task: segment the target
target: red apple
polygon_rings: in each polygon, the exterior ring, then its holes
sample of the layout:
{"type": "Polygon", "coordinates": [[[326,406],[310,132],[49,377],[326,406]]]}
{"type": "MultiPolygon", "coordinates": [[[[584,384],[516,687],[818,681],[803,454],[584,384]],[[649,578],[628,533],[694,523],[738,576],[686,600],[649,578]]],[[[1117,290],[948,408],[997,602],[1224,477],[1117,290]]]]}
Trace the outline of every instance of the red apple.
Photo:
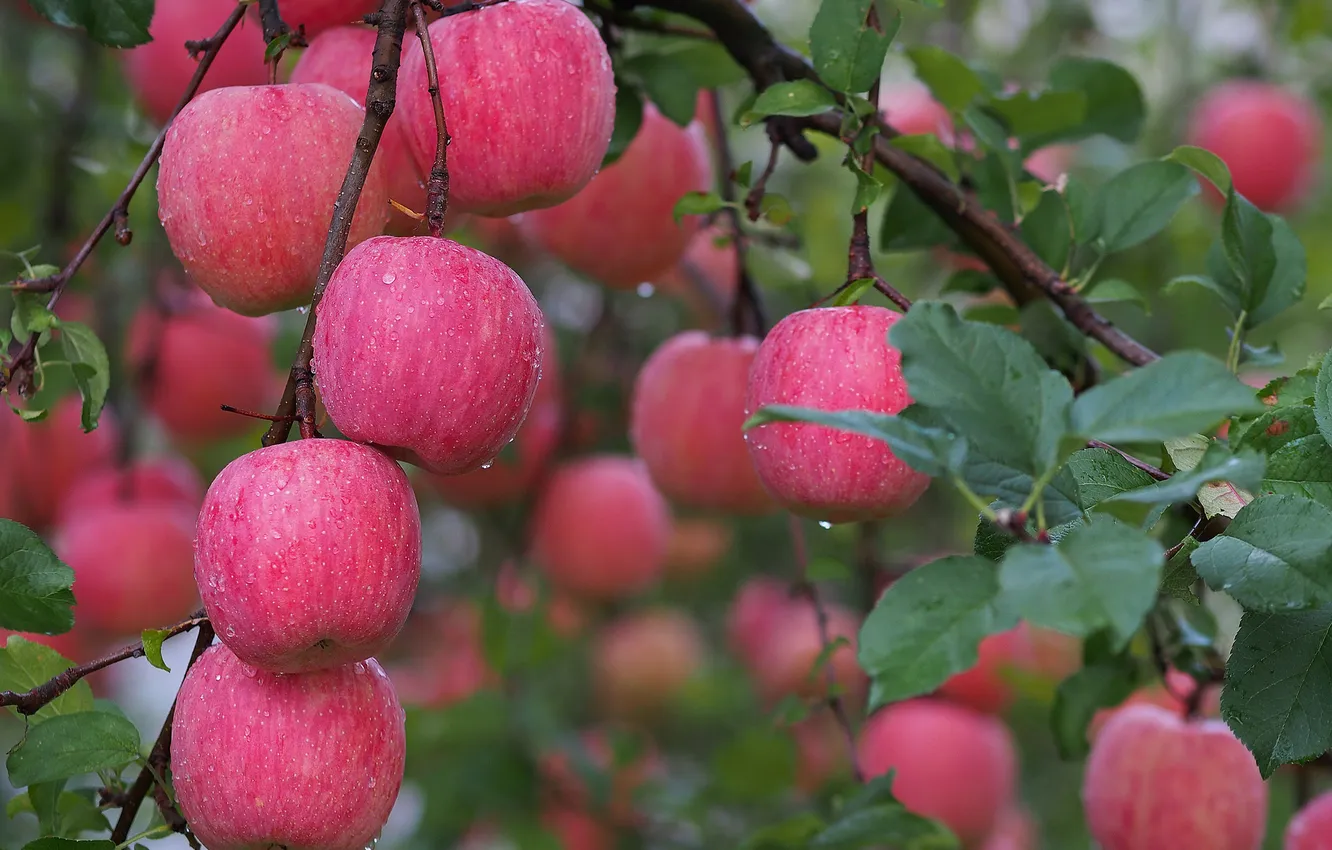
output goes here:
{"type": "Polygon", "coordinates": [[[569,202],[523,215],[520,225],[533,241],[574,270],[613,288],[628,289],[656,278],[672,269],[679,261],[700,226],[696,216],[688,216],[677,222],[672,211],[681,197],[691,191],[707,192],[713,187],[709,151],[701,124],[695,123],[683,129],[645,103],[642,126],[622,156],[604,169],[569,202]]]}
{"type": "MultiPolygon", "coordinates": [[[[1301,96],[1273,84],[1255,80],[1230,80],[1215,86],[1205,94],[1194,108],[1187,134],[1189,143],[1207,149],[1221,158],[1229,166],[1235,190],[1263,210],[1281,212],[1298,205],[1307,195],[1314,182],[1321,153],[1322,120],[1315,105],[1301,96]]],[[[1219,203],[1223,198],[1205,181],[1206,195],[1219,203]]]]}
{"type": "Polygon", "coordinates": [[[674,521],[665,570],[672,578],[693,579],[712,572],[731,548],[733,540],[732,531],[728,526],[715,520],[679,518],[674,521]]]}
{"type": "Polygon", "coordinates": [[[783,621],[786,613],[793,605],[789,584],[769,577],[757,577],[746,582],[733,601],[727,616],[726,628],[728,646],[734,654],[752,668],[775,628],[783,621]]]}
{"type": "MultiPolygon", "coordinates": [[[[284,22],[293,29],[303,27],[307,36],[314,36],[330,28],[360,23],[364,16],[376,11],[382,4],[382,0],[282,0],[279,8],[284,22]]],[[[258,13],[256,8],[254,15],[257,23],[258,13]]]]}
{"type": "Polygon", "coordinates": [[[220,409],[223,403],[245,410],[264,410],[281,394],[284,377],[279,374],[272,359],[272,346],[278,330],[274,317],[245,317],[212,304],[201,294],[192,294],[180,312],[167,315],[149,305],[137,312],[128,331],[127,358],[144,378],[140,388],[145,402],[173,438],[187,445],[197,445],[254,431],[255,420],[220,409]]]}
{"type": "Polygon", "coordinates": [[[367,658],[388,645],[406,620],[420,576],[421,528],[415,497],[400,466],[373,448],[341,440],[308,438],[260,449],[234,460],[213,480],[199,515],[194,573],[206,608],[221,640],[246,663],[274,672],[289,673],[335,666],[367,658]]]}
{"type": "MultiPolygon", "coordinates": [[[[320,83],[223,88],[205,93],[192,101],[170,125],[161,159],[158,182],[159,214],[173,251],[195,283],[220,305],[251,317],[295,307],[310,301],[333,208],[365,116],[362,107],[344,93],[320,83]]],[[[383,231],[388,215],[387,173],[379,162],[372,166],[357,207],[348,242],[351,247],[383,231]]]]}
{"type": "Polygon", "coordinates": [[[964,846],[977,847],[990,835],[1013,800],[1017,770],[1015,747],[1008,729],[996,719],[964,707],[933,700],[914,700],[889,706],[872,716],[861,730],[858,752],[861,767],[870,778],[895,770],[894,793],[911,811],[940,820],[958,836],[964,846]]]}
{"type": "MultiPolygon", "coordinates": [[[[1189,707],[1186,702],[1198,686],[1197,681],[1183,671],[1167,669],[1164,681],[1140,688],[1116,707],[1098,710],[1093,717],[1088,730],[1088,738],[1094,740],[1112,716],[1125,708],[1136,705],[1149,705],[1164,709],[1178,717],[1185,717],[1189,707]]],[[[1203,717],[1220,718],[1220,688],[1215,686],[1208,686],[1197,706],[1198,712],[1203,717]]]]}
{"type": "MultiPolygon", "coordinates": [[[[439,20],[429,26],[449,135],[450,202],[464,212],[498,217],[554,205],[573,197],[595,175],[608,147],[614,123],[615,88],[609,55],[597,29],[579,8],[562,0],[510,0],[492,6],[439,20]]],[[[435,158],[438,136],[427,84],[424,52],[415,40],[405,48],[399,83],[399,100],[409,144],[421,173],[428,174],[435,158]]]]}
{"type": "MultiPolygon", "coordinates": [[[[172,0],[157,4],[150,27],[152,41],[121,53],[124,72],[136,99],[151,119],[159,124],[165,124],[196,71],[198,63],[187,51],[185,42],[210,38],[232,11],[233,5],[212,0],[172,0]]],[[[255,23],[242,22],[230,35],[211,63],[199,89],[200,93],[223,87],[262,85],[268,80],[268,73],[264,61],[265,46],[260,27],[255,23]]]]}
{"type": "Polygon", "coordinates": [[[1021,624],[1013,629],[986,637],[980,642],[977,663],[968,670],[950,677],[938,690],[938,694],[949,701],[968,706],[978,711],[998,714],[1008,708],[1015,696],[1011,679],[1014,671],[1029,670],[1035,666],[1035,653],[1027,629],[1021,624]]]}
{"type": "Polygon", "coordinates": [[[686,331],[667,340],[645,362],[635,381],[630,414],[630,438],[638,455],[642,457],[658,489],[671,500],[688,507],[737,514],[761,514],[776,507],[758,477],[744,440],[745,396],[751,366],[760,342],[752,337],[712,338],[702,331],[686,331]]]}
{"type": "Polygon", "coordinates": [[[827,644],[824,640],[813,605],[805,599],[791,600],[775,621],[766,639],[758,648],[751,666],[761,694],[771,701],[791,694],[811,699],[823,697],[829,690],[828,673],[830,669],[837,685],[854,703],[863,697],[868,685],[867,678],[855,659],[860,620],[850,611],[835,604],[824,602],[822,606],[827,617],[827,644]],[[815,667],[828,644],[839,639],[846,640],[816,672],[815,667]]]}
{"type": "Polygon", "coordinates": [[[290,675],[267,673],[245,664],[224,646],[214,646],[190,669],[179,692],[172,728],[172,772],[178,801],[193,833],[211,850],[250,850],[275,846],[329,850],[361,850],[375,838],[386,821],[402,782],[405,754],[404,714],[387,676],[374,659],[310,673],[290,675]]]}
{"type": "Polygon", "coordinates": [[[0,414],[4,424],[0,431],[6,434],[6,461],[13,490],[11,509],[14,519],[33,528],[42,529],[53,521],[60,503],[79,476],[108,467],[112,464],[120,433],[114,416],[109,409],[102,412],[99,427],[88,433],[83,432],[81,421],[81,401],[77,395],[58,400],[43,421],[26,423],[11,415],[0,414]]]}
{"type": "MultiPolygon", "coordinates": [[[[776,325],[761,344],[751,370],[746,405],[747,415],[773,403],[827,410],[865,410],[896,415],[911,403],[897,350],[886,342],[887,332],[902,316],[885,308],[861,305],[801,310],[787,316],[776,325]]],[[[795,513],[833,522],[861,521],[897,515],[909,508],[925,490],[930,480],[898,459],[884,442],[819,425],[800,423],[769,423],[745,432],[750,452],[761,480],[778,501],[795,513]]]]}
{"type": "Polygon", "coordinates": [[[130,635],[182,619],[197,606],[198,594],[190,571],[193,559],[193,510],[180,504],[128,501],[117,501],[74,514],[55,529],[52,550],[74,570],[75,615],[78,625],[112,635],[130,635]]]}
{"type": "Polygon", "coordinates": [[[465,602],[451,602],[413,617],[394,644],[404,646],[410,656],[409,660],[389,670],[404,703],[433,708],[445,707],[464,700],[496,681],[496,674],[486,661],[483,646],[481,614],[475,605],[465,602]]]}
{"type": "Polygon", "coordinates": [[[669,545],[671,525],[670,511],[663,497],[656,491],[641,461],[619,456],[604,455],[583,458],[562,465],[553,472],[537,502],[531,521],[530,538],[535,561],[555,585],[575,594],[598,599],[617,599],[644,591],[662,575],[669,545]]]}
{"type": "Polygon", "coordinates": [[[895,130],[904,135],[934,134],[946,145],[952,146],[955,140],[951,117],[946,107],[936,101],[926,86],[918,83],[909,83],[889,88],[882,93],[880,101],[884,118],[895,130]]]}
{"type": "Polygon", "coordinates": [[[821,712],[802,721],[790,729],[796,745],[797,764],[796,773],[796,787],[805,794],[814,794],[831,779],[848,775],[850,763],[847,738],[830,712],[821,712]]]}
{"type": "Polygon", "coordinates": [[[1046,184],[1054,184],[1071,167],[1075,153],[1075,149],[1066,145],[1051,145],[1037,150],[1031,153],[1023,163],[1026,170],[1046,184]]]}
{"type": "Polygon", "coordinates": [[[604,712],[612,718],[628,720],[651,718],[660,714],[691,680],[703,663],[705,654],[704,641],[694,621],[681,611],[662,608],[627,615],[603,628],[594,641],[592,662],[595,688],[604,712]]]}
{"type": "Polygon", "coordinates": [[[1283,850],[1332,850],[1332,792],[1325,792],[1315,798],[1298,811],[1288,824],[1285,834],[1283,850]]]}
{"type": "Polygon", "coordinates": [[[700,230],[690,241],[680,261],[675,267],[659,276],[655,282],[660,290],[684,302],[704,327],[715,327],[728,312],[738,287],[738,259],[729,231],[715,225],[700,230]]]}
{"type": "Polygon", "coordinates": [[[983,845],[982,850],[1035,850],[1038,846],[1038,832],[1036,824],[1029,813],[1019,806],[1014,805],[1006,809],[1001,815],[997,826],[983,845]]]}
{"type": "Polygon", "coordinates": [[[76,480],[65,495],[59,507],[57,521],[63,522],[81,513],[121,502],[173,505],[196,512],[203,500],[204,486],[197,471],[184,459],[170,456],[134,460],[124,467],[109,467],[92,471],[76,480]]]}

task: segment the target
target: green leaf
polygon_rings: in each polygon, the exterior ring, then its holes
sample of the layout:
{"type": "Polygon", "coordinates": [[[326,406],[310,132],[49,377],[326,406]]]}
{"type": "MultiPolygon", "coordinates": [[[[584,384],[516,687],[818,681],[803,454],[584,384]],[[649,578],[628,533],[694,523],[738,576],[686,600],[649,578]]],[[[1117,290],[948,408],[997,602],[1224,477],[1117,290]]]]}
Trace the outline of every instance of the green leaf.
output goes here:
{"type": "Polygon", "coordinates": [[[1080,126],[1086,119],[1087,97],[1083,91],[1066,91],[1046,90],[1039,93],[1020,91],[1012,94],[992,96],[986,103],[986,108],[1001,117],[1010,133],[1021,138],[1045,136],[1067,131],[1080,126]]]}
{"type": "Polygon", "coordinates": [[[772,192],[765,192],[759,206],[761,215],[771,223],[779,227],[784,226],[796,217],[789,201],[785,196],[772,192]]]}
{"type": "Polygon", "coordinates": [[[613,130],[610,142],[602,163],[603,168],[619,159],[637,135],[642,123],[643,113],[643,100],[637,89],[617,77],[616,82],[615,111],[613,130]]]}
{"type": "Polygon", "coordinates": [[[1050,267],[1056,270],[1064,268],[1072,248],[1072,229],[1067,206],[1056,190],[1042,192],[1038,205],[1022,220],[1021,229],[1024,240],[1050,267]]]}
{"type": "Polygon", "coordinates": [[[1055,481],[1055,486],[1063,492],[1069,494],[1080,510],[1087,510],[1102,502],[1134,492],[1155,483],[1155,479],[1148,473],[1134,466],[1118,452],[1101,448],[1087,448],[1074,453],[1065,464],[1055,481]]]}
{"type": "Polygon", "coordinates": [[[1198,184],[1190,170],[1177,163],[1157,160],[1141,163],[1116,174],[1097,193],[1096,202],[1100,227],[1099,235],[1107,254],[1118,252],[1142,243],[1165,228],[1182,205],[1198,192],[1198,184]]]}
{"type": "Polygon", "coordinates": [[[1197,605],[1199,601],[1193,587],[1198,579],[1197,572],[1192,563],[1191,556],[1200,544],[1192,537],[1186,537],[1178,551],[1167,563],[1162,577],[1161,592],[1171,597],[1197,605]]]}
{"type": "Polygon", "coordinates": [[[740,119],[741,126],[747,126],[762,118],[773,115],[806,116],[820,114],[836,107],[834,95],[827,89],[809,80],[798,80],[791,82],[777,83],[761,91],[747,112],[740,119]]]}
{"type": "Polygon", "coordinates": [[[951,245],[957,242],[956,236],[916,194],[899,182],[881,222],[880,247],[885,252],[908,251],[940,245],[951,245]]]}
{"type": "Polygon", "coordinates": [[[1258,498],[1238,512],[1223,535],[1204,542],[1192,556],[1192,563],[1211,589],[1226,591],[1247,609],[1271,611],[1307,607],[1332,602],[1332,509],[1311,500],[1285,495],[1272,495],[1258,498]]]}
{"type": "Polygon", "coordinates": [[[1111,278],[1098,281],[1092,285],[1085,295],[1087,302],[1093,304],[1120,303],[1132,303],[1140,307],[1144,313],[1150,313],[1150,303],[1146,295],[1132,284],[1121,279],[1111,278]]]}
{"type": "Polygon", "coordinates": [[[854,159],[849,159],[851,169],[857,180],[857,189],[852,201],[851,214],[855,215],[868,209],[881,197],[886,185],[876,174],[866,172],[857,165],[854,159]]]}
{"type": "Polygon", "coordinates": [[[110,365],[106,349],[91,328],[83,324],[72,322],[60,322],[60,340],[83,399],[82,416],[82,427],[86,433],[95,430],[108,393],[110,380],[110,365]]]}
{"type": "MultiPolygon", "coordinates": [[[[26,693],[76,665],[55,650],[12,634],[0,654],[0,689],[26,693]]],[[[58,714],[71,714],[91,710],[93,706],[93,694],[87,682],[82,680],[31,716],[35,720],[45,720],[58,714]]]]}
{"type": "Polygon", "coordinates": [[[796,766],[796,754],[791,737],[777,730],[751,728],[728,740],[713,757],[711,774],[714,788],[718,793],[732,800],[756,801],[778,796],[794,782],[796,766]]]}
{"type": "Polygon", "coordinates": [[[966,456],[966,444],[944,430],[922,426],[902,417],[866,411],[825,411],[786,405],[771,405],[761,408],[743,424],[746,430],[773,422],[806,422],[859,434],[885,442],[897,457],[915,469],[933,478],[959,471],[966,456]]]}
{"type": "Polygon", "coordinates": [[[1226,681],[1221,700],[1221,715],[1240,740],[1253,752],[1263,777],[1270,777],[1280,764],[1312,759],[1332,748],[1332,726],[1327,711],[1332,702],[1332,604],[1304,611],[1276,613],[1245,612],[1228,659],[1226,681]]]}
{"type": "Polygon", "coordinates": [[[793,816],[786,820],[764,826],[748,838],[743,845],[744,850],[806,850],[810,838],[824,828],[824,821],[811,811],[793,816]]]}
{"type": "Polygon", "coordinates": [[[1222,239],[1211,245],[1206,258],[1208,277],[1184,278],[1216,293],[1233,317],[1246,313],[1246,328],[1258,326],[1299,302],[1304,294],[1307,275],[1307,260],[1302,243],[1284,219],[1262,213],[1241,197],[1235,200],[1234,226],[1223,228],[1222,239]]]}
{"type": "Polygon", "coordinates": [[[916,404],[931,410],[983,457],[1040,479],[1058,462],[1059,444],[1066,432],[1072,392],[1066,380],[1048,367],[1029,343],[1005,328],[960,319],[951,306],[935,302],[918,302],[889,332],[890,343],[901,351],[903,371],[916,404]]]}
{"type": "Polygon", "coordinates": [[[810,850],[857,850],[863,848],[889,846],[905,848],[909,850],[950,850],[959,846],[957,839],[942,825],[910,811],[901,802],[891,802],[860,809],[844,816],[815,836],[807,845],[810,850]]]}
{"type": "Polygon", "coordinates": [[[843,289],[829,302],[830,306],[849,306],[858,303],[861,297],[873,289],[876,280],[872,278],[861,278],[853,281],[843,289]]]}
{"type": "Polygon", "coordinates": [[[162,655],[162,644],[170,632],[166,630],[148,629],[142,631],[141,636],[145,656],[151,665],[169,673],[170,669],[165,662],[162,655]]]}
{"type": "Polygon", "coordinates": [[[954,152],[949,148],[934,134],[900,135],[889,140],[891,145],[929,162],[953,180],[959,179],[960,174],[954,152]]]}
{"type": "Polygon", "coordinates": [[[89,840],[79,840],[57,837],[44,837],[28,843],[24,846],[23,850],[116,850],[117,845],[112,841],[103,839],[89,840]]]}
{"type": "Polygon", "coordinates": [[[1251,388],[1243,384],[1217,359],[1196,351],[1169,353],[1160,359],[1086,391],[1072,404],[1072,431],[1084,437],[1110,442],[1153,442],[1191,434],[1212,428],[1229,414],[1262,410],[1251,388]]]}
{"type": "Polygon", "coordinates": [[[62,27],[84,29],[95,42],[114,47],[131,47],[149,42],[151,38],[148,28],[154,13],[154,0],[28,0],[31,6],[46,19],[62,27]]]}
{"type": "Polygon", "coordinates": [[[915,66],[917,77],[928,86],[935,99],[951,111],[961,112],[985,91],[985,85],[980,76],[959,57],[941,48],[929,45],[919,45],[907,49],[907,54],[915,66]]]}
{"type": "Polygon", "coordinates": [[[847,93],[865,92],[878,80],[887,51],[900,26],[902,13],[895,9],[888,13],[881,6],[878,11],[879,28],[868,25],[869,13],[876,0],[823,0],[809,30],[810,51],[813,64],[821,79],[832,88],[847,93]]]}
{"type": "Polygon", "coordinates": [[[688,67],[680,62],[673,54],[661,53],[647,53],[635,56],[620,64],[620,70],[637,80],[650,99],[662,114],[681,127],[688,126],[693,119],[696,109],[699,87],[688,67]]]}
{"type": "Polygon", "coordinates": [[[676,203],[673,209],[674,218],[677,223],[686,215],[706,215],[726,207],[726,203],[716,192],[708,192],[692,191],[684,194],[676,203]]]}
{"type": "Polygon", "coordinates": [[[982,638],[1015,626],[1017,620],[995,607],[1000,588],[994,563],[980,556],[954,556],[941,559],[912,570],[890,585],[868,616],[862,628],[858,646],[859,664],[872,679],[871,708],[931,692],[954,674],[965,671],[978,663],[977,647],[982,638]]]}
{"type": "Polygon", "coordinates": [[[1320,433],[1327,442],[1332,443],[1332,351],[1328,351],[1321,362],[1319,373],[1315,380],[1314,395],[1314,410],[1316,422],[1320,433]]]}
{"type": "Polygon", "coordinates": [[[91,711],[74,714],[58,715],[30,728],[26,737],[10,752],[6,763],[11,782],[17,787],[75,776],[102,770],[117,769],[139,758],[139,735],[134,725],[123,716],[101,711],[91,711]]]}
{"type": "Polygon", "coordinates": [[[1249,491],[1257,490],[1263,477],[1266,459],[1255,451],[1245,450],[1232,454],[1223,444],[1212,442],[1195,467],[1187,471],[1178,472],[1165,481],[1155,482],[1145,487],[1116,495],[1114,500],[1155,504],[1168,504],[1187,501],[1195,497],[1206,483],[1226,481],[1249,491]]]}
{"type": "Polygon", "coordinates": [[[273,38],[266,46],[264,56],[264,63],[270,63],[277,61],[287,49],[291,47],[296,34],[295,32],[290,31],[273,38]]]}
{"type": "Polygon", "coordinates": [[[60,634],[73,627],[73,571],[58,558],[35,532],[11,520],[0,519],[0,627],[16,631],[60,634]]]}
{"type": "Polygon", "coordinates": [[[1085,756],[1090,749],[1087,732],[1094,716],[1099,710],[1116,706],[1126,700],[1139,685],[1138,669],[1131,658],[1120,655],[1085,666],[1061,682],[1057,688],[1051,711],[1051,725],[1056,745],[1063,759],[1076,759],[1085,756]]]}
{"type": "Polygon", "coordinates": [[[1084,120],[1075,127],[1035,135],[1024,140],[1024,150],[1032,150],[1059,141],[1069,141],[1101,134],[1126,142],[1135,141],[1140,133],[1146,114],[1145,99],[1134,77],[1124,68],[1105,60],[1069,57],[1055,63],[1049,76],[1049,89],[1058,92],[1081,92],[1084,97],[1084,120]]]}
{"type": "Polygon", "coordinates": [[[1185,145],[1176,147],[1165,159],[1176,162],[1189,168],[1202,177],[1208,180],[1224,196],[1229,195],[1232,184],[1231,176],[1227,165],[1219,156],[1203,148],[1185,145]]]}
{"type": "Polygon", "coordinates": [[[1001,604],[1032,623],[1083,638],[1103,628],[1110,628],[1121,647],[1131,639],[1154,604],[1165,555],[1159,543],[1139,530],[1108,519],[1074,529],[1055,546],[1023,544],[1009,548],[1000,567],[1001,604]]]}
{"type": "Polygon", "coordinates": [[[46,303],[49,296],[35,293],[14,292],[14,313],[11,323],[15,336],[24,336],[30,333],[39,333],[51,330],[59,324],[59,320],[52,311],[47,308],[46,303]]]}
{"type": "Polygon", "coordinates": [[[1261,486],[1262,492],[1302,496],[1332,507],[1332,448],[1318,431],[1315,411],[1308,406],[1296,405],[1270,410],[1252,422],[1239,439],[1238,445],[1256,449],[1267,454],[1267,467],[1261,486]]]}

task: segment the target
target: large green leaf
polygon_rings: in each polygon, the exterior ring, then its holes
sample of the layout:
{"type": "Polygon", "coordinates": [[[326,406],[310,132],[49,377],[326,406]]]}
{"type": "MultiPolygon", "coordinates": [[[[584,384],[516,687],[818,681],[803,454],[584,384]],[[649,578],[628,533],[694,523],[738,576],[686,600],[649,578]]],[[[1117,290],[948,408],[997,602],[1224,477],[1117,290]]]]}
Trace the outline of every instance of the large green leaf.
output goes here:
{"type": "Polygon", "coordinates": [[[105,404],[110,383],[110,367],[108,355],[104,346],[93,330],[85,325],[72,322],[62,322],[60,328],[60,339],[68,362],[83,399],[82,412],[82,427],[86,433],[96,429],[102,409],[105,404]]]}
{"type": "Polygon", "coordinates": [[[1223,444],[1211,442],[1197,464],[1189,470],[1177,472],[1166,481],[1154,482],[1139,489],[1127,491],[1113,496],[1114,500],[1155,504],[1168,504],[1191,500],[1207,483],[1227,481],[1235,486],[1251,491],[1258,489],[1265,469],[1265,458],[1255,451],[1243,449],[1233,455],[1223,444]]]}
{"type": "Polygon", "coordinates": [[[1067,205],[1056,190],[1048,190],[1043,192],[1037,206],[1023,218],[1021,229],[1024,240],[1052,269],[1059,270],[1065,267],[1073,244],[1073,233],[1067,205]]]}
{"type": "Polygon", "coordinates": [[[30,728],[27,735],[9,754],[6,763],[11,782],[17,787],[67,778],[97,771],[123,767],[139,757],[139,734],[133,723],[120,714],[97,710],[72,714],[58,715],[30,728]]]}
{"type": "Polygon", "coordinates": [[[829,90],[809,80],[799,80],[791,82],[778,83],[763,90],[741,118],[740,123],[747,126],[762,118],[775,115],[808,116],[821,113],[836,107],[836,100],[829,90]]]}
{"type": "MultiPolygon", "coordinates": [[[[0,690],[25,692],[45,683],[75,665],[54,649],[11,634],[0,654],[0,690]]],[[[69,714],[92,710],[93,706],[93,694],[87,682],[81,680],[64,693],[47,704],[31,717],[37,722],[59,714],[69,714]]]]}
{"type": "Polygon", "coordinates": [[[1294,405],[1269,410],[1249,424],[1239,439],[1239,445],[1267,453],[1267,466],[1261,486],[1261,492],[1302,496],[1332,507],[1332,449],[1319,431],[1315,409],[1305,405],[1294,405]]]}
{"type": "Polygon", "coordinates": [[[933,477],[959,473],[966,456],[966,443],[942,429],[924,427],[902,417],[859,410],[827,411],[784,405],[771,405],[759,409],[745,424],[746,430],[772,422],[806,422],[860,434],[885,442],[897,457],[918,471],[933,477]]]}
{"type": "Polygon", "coordinates": [[[1079,57],[1067,57],[1055,62],[1049,76],[1049,89],[1059,92],[1080,92],[1084,99],[1083,120],[1075,126],[1023,138],[1023,150],[1029,150],[1059,141],[1073,140],[1101,134],[1126,142],[1136,141],[1146,115],[1145,100],[1136,80],[1127,70],[1109,61],[1079,57]]]}
{"type": "Polygon", "coordinates": [[[81,840],[59,837],[42,837],[24,845],[23,850],[116,850],[117,845],[112,841],[103,839],[87,840],[81,840]]]}
{"type": "Polygon", "coordinates": [[[915,66],[917,77],[929,87],[935,99],[951,110],[961,112],[985,91],[985,85],[981,77],[960,58],[942,48],[930,45],[917,45],[908,49],[907,54],[915,66]]]}
{"type": "Polygon", "coordinates": [[[825,83],[838,91],[854,93],[868,90],[879,78],[887,51],[900,25],[902,13],[895,9],[888,11],[880,6],[877,17],[880,24],[876,27],[870,26],[868,20],[870,9],[876,5],[876,0],[822,0],[809,31],[811,57],[816,70],[825,83]]]}
{"type": "Polygon", "coordinates": [[[1100,448],[1087,448],[1074,453],[1068,460],[1053,483],[1071,496],[1081,510],[1087,510],[1102,502],[1136,492],[1155,483],[1155,479],[1148,473],[1134,466],[1118,452],[1100,448]]]}
{"type": "Polygon", "coordinates": [[[73,571],[59,559],[35,532],[11,520],[0,519],[0,627],[17,631],[58,634],[68,631],[73,625],[73,571]]]}
{"type": "Polygon", "coordinates": [[[85,29],[96,42],[114,47],[131,47],[149,42],[151,38],[148,29],[154,13],[154,0],[27,0],[44,18],[64,27],[85,29]]]}
{"type": "Polygon", "coordinates": [[[1315,419],[1320,433],[1327,442],[1332,443],[1332,350],[1324,356],[1314,386],[1314,409],[1315,419]]]}
{"type": "Polygon", "coordinates": [[[1157,160],[1137,164],[1114,176],[1099,190],[1096,200],[1100,239],[1106,253],[1115,253],[1137,245],[1164,229],[1182,205],[1199,191],[1197,181],[1189,169],[1176,163],[1157,160]]]}

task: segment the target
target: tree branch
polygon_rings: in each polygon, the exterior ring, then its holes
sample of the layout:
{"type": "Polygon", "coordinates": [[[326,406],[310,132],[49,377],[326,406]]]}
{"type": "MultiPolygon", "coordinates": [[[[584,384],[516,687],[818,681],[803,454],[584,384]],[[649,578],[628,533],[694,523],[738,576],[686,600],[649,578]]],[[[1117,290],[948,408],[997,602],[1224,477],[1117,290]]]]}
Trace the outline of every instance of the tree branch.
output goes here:
{"type": "Polygon", "coordinates": [[[417,36],[423,49],[429,92],[432,104],[437,132],[436,154],[427,183],[427,197],[426,218],[431,236],[438,238],[442,236],[447,208],[449,191],[449,175],[447,165],[447,149],[450,142],[441,96],[436,59],[428,29],[425,13],[420,0],[412,0],[411,9],[414,16],[417,36]]]}
{"type": "Polygon", "coordinates": [[[727,125],[716,89],[709,91],[714,133],[712,138],[720,174],[720,195],[729,205],[723,210],[729,221],[732,238],[732,247],[736,257],[738,278],[736,292],[730,308],[730,320],[734,334],[749,333],[762,338],[767,329],[765,315],[758,289],[748,270],[746,235],[742,227],[741,216],[735,205],[735,190],[732,182],[734,166],[725,129],[727,125]]]}

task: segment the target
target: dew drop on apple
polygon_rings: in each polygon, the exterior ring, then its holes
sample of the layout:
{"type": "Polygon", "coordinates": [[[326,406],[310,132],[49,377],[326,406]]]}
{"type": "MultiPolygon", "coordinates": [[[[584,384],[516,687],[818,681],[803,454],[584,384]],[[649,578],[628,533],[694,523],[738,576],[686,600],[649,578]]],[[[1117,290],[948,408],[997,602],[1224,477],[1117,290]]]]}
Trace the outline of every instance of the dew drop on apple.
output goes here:
{"type": "Polygon", "coordinates": [[[827,530],[832,528],[832,523],[827,521],[819,521],[818,524],[821,528],[827,530]]]}
{"type": "Polygon", "coordinates": [[[655,291],[654,286],[650,283],[645,282],[638,284],[636,291],[639,296],[643,298],[648,298],[652,296],[655,291]]]}
{"type": "Polygon", "coordinates": [[[387,272],[381,278],[382,282],[386,285],[390,285],[396,280],[396,276],[392,272],[387,272]]]}

